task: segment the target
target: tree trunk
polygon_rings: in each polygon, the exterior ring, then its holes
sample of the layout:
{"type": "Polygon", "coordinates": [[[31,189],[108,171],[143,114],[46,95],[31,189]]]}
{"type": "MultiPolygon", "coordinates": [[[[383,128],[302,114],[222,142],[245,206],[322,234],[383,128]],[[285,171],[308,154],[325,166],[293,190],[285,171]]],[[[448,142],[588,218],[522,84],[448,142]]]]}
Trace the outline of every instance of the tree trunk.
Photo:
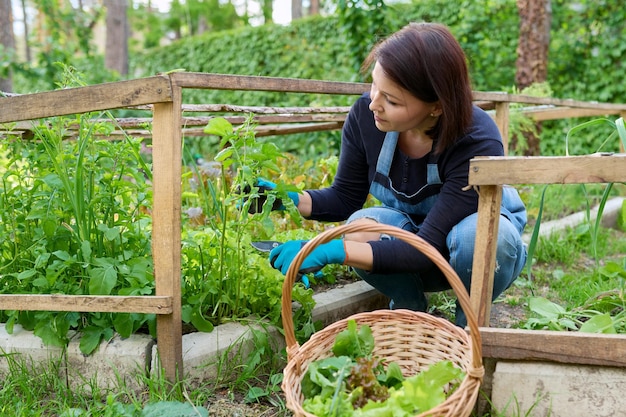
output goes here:
{"type": "MultiPolygon", "coordinates": [[[[0,43],[6,53],[13,54],[15,53],[15,41],[13,27],[13,17],[11,0],[0,0],[0,43]]],[[[12,92],[13,90],[11,72],[4,78],[0,77],[0,92],[12,92]]]]}
{"type": "MultiPolygon", "coordinates": [[[[516,74],[515,79],[516,85],[520,91],[533,84],[547,81],[548,54],[550,39],[551,13],[551,5],[550,0],[517,0],[517,5],[520,21],[519,41],[517,51],[516,74]]],[[[527,134],[528,148],[525,155],[540,155],[539,138],[532,134],[527,134]]],[[[537,124],[537,132],[541,132],[541,125],[537,124]]]]}
{"type": "Polygon", "coordinates": [[[517,0],[517,5],[520,18],[520,25],[519,42],[517,50],[517,62],[516,85],[521,89],[525,88],[534,83],[547,81],[547,72],[548,54],[550,39],[551,9],[550,0],[517,0]]]}
{"type": "Polygon", "coordinates": [[[116,71],[121,75],[128,75],[128,35],[129,31],[127,17],[127,0],[104,0],[104,5],[106,9],[106,31],[105,54],[105,64],[106,68],[116,71]]]}
{"type": "Polygon", "coordinates": [[[291,0],[291,19],[293,20],[297,19],[302,18],[302,0],[291,0]]]}
{"type": "Polygon", "coordinates": [[[265,24],[268,24],[273,22],[273,0],[262,0],[261,2],[263,18],[265,24]]]}
{"type": "Polygon", "coordinates": [[[30,33],[29,32],[28,19],[25,17],[27,16],[26,9],[26,1],[22,0],[21,3],[22,12],[23,20],[24,38],[25,58],[27,63],[31,63],[31,50],[29,41],[28,41],[30,33]]]}
{"type": "Polygon", "coordinates": [[[309,15],[318,15],[320,11],[320,1],[318,0],[310,0],[310,4],[309,15]]]}

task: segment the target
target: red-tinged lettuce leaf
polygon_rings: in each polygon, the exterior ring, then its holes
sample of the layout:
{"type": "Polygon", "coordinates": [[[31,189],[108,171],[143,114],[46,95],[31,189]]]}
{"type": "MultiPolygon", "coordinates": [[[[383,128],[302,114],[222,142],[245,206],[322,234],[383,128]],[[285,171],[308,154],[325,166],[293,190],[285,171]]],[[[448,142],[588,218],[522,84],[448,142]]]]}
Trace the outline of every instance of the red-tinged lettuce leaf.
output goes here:
{"type": "Polygon", "coordinates": [[[449,394],[443,390],[448,384],[461,379],[464,374],[461,369],[455,366],[449,361],[442,361],[432,365],[421,373],[405,379],[400,389],[390,388],[390,396],[385,402],[368,402],[363,408],[355,410],[353,417],[409,417],[429,410],[444,402],[449,394]]]}

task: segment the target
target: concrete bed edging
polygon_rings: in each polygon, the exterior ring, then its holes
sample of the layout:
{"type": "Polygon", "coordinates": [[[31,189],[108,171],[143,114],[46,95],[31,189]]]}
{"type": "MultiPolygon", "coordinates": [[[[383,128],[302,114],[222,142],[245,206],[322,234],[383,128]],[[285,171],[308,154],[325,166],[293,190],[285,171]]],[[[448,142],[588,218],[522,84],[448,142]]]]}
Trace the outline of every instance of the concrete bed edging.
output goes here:
{"type": "MultiPolygon", "coordinates": [[[[121,379],[128,387],[140,389],[135,377],[138,372],[151,373],[158,369],[158,346],[153,338],[144,334],[135,334],[123,340],[118,334],[109,342],[103,342],[93,354],[86,356],[80,352],[78,338],[71,334],[69,345],[65,348],[44,345],[42,339],[18,325],[14,326],[13,333],[9,334],[4,323],[0,325],[0,374],[5,375],[10,371],[9,357],[16,355],[34,368],[51,364],[58,364],[58,371],[68,380],[70,385],[83,383],[97,377],[100,387],[115,387],[121,379]]],[[[249,325],[233,322],[218,326],[210,333],[197,332],[183,335],[183,365],[186,379],[201,380],[217,378],[225,354],[229,362],[226,366],[233,367],[241,365],[247,353],[252,351],[254,342],[252,330],[264,328],[268,333],[275,348],[280,350],[286,344],[279,330],[251,320],[249,325]]],[[[321,321],[324,326],[358,312],[382,308],[386,301],[380,293],[363,281],[357,281],[313,296],[316,302],[312,315],[314,321],[321,321]]]]}

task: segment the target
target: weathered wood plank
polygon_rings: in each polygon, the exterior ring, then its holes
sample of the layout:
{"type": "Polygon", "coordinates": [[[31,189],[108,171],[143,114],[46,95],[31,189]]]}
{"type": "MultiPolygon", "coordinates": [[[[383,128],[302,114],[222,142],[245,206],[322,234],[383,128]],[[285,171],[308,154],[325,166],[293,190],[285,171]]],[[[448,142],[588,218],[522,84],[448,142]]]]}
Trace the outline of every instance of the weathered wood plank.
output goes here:
{"type": "Polygon", "coordinates": [[[154,103],[171,101],[171,88],[169,78],[161,76],[116,82],[23,95],[4,98],[0,98],[0,123],[13,122],[25,120],[33,120],[46,117],[74,114],[154,103]]]}
{"type": "Polygon", "coordinates": [[[483,357],[488,358],[511,360],[543,360],[561,363],[626,367],[626,335],[595,334],[576,332],[566,332],[491,328],[481,327],[480,331],[483,349],[483,357]]]}
{"type": "MultiPolygon", "coordinates": [[[[298,115],[276,114],[277,115],[256,116],[252,119],[258,125],[255,129],[257,136],[284,135],[288,134],[335,130],[341,129],[344,123],[346,114],[304,114],[298,115]]],[[[94,135],[100,139],[109,139],[116,140],[124,136],[151,138],[153,133],[144,127],[152,125],[152,118],[131,118],[115,119],[115,126],[122,129],[116,129],[106,135],[94,135]]],[[[202,117],[186,117],[182,119],[181,127],[185,136],[207,136],[203,129],[214,116],[206,116],[202,117]]],[[[34,135],[30,122],[20,122],[15,129],[9,132],[0,131],[0,138],[19,137],[23,139],[32,139],[34,135]]],[[[248,118],[244,116],[224,116],[224,118],[236,127],[246,122],[248,118]]],[[[75,139],[79,126],[73,125],[67,128],[65,138],[75,139]]],[[[107,119],[94,119],[94,122],[112,122],[107,119]]]]}
{"type": "Polygon", "coordinates": [[[583,117],[603,116],[614,115],[618,115],[624,110],[616,109],[611,110],[607,109],[583,108],[553,107],[555,106],[538,106],[535,108],[529,107],[517,110],[526,116],[530,117],[536,121],[542,121],[563,119],[583,117]]]}
{"type": "Polygon", "coordinates": [[[509,130],[510,108],[510,104],[507,102],[503,103],[496,103],[495,110],[495,121],[497,125],[501,135],[505,155],[508,155],[509,143],[509,130]]]}
{"type": "Polygon", "coordinates": [[[285,78],[257,76],[250,76],[215,74],[205,73],[180,72],[170,74],[173,84],[185,88],[195,88],[225,90],[245,90],[264,91],[310,93],[331,94],[358,95],[369,90],[371,84],[361,83],[285,78]]]}
{"type": "Polygon", "coordinates": [[[127,312],[155,314],[170,314],[172,310],[172,298],[167,296],[85,296],[54,294],[0,294],[0,309],[5,310],[36,311],[65,311],[88,312],[112,312],[116,313],[127,312]]]}
{"type": "Polygon", "coordinates": [[[476,157],[470,161],[469,184],[473,185],[508,184],[552,184],[597,183],[623,182],[626,177],[626,154],[596,154],[592,155],[563,157],[476,157]]]}
{"type": "Polygon", "coordinates": [[[236,113],[271,114],[286,114],[290,115],[297,114],[316,114],[320,113],[325,114],[344,114],[344,118],[351,108],[347,106],[305,107],[289,107],[267,106],[245,106],[229,104],[183,104],[182,108],[183,112],[236,113]]]}
{"type": "Polygon", "coordinates": [[[602,109],[614,111],[622,111],[626,110],[626,104],[622,103],[617,104],[611,103],[588,102],[569,99],[563,99],[511,94],[503,92],[481,92],[475,91],[472,98],[476,101],[483,101],[520,103],[542,105],[551,105],[563,107],[580,108],[585,108],[602,109]]]}
{"type": "MultiPolygon", "coordinates": [[[[277,114],[275,115],[270,115],[254,116],[252,120],[257,124],[261,125],[272,124],[283,124],[287,125],[291,124],[313,122],[345,122],[346,114],[277,114]]],[[[148,124],[152,123],[152,118],[126,118],[116,120],[116,124],[123,128],[143,128],[148,124]]],[[[206,126],[210,120],[218,116],[206,116],[202,117],[183,117],[181,127],[206,126]]],[[[249,117],[246,116],[220,116],[234,125],[239,125],[245,123],[249,117]]]]}
{"type": "MultiPolygon", "coordinates": [[[[343,122],[329,122],[327,123],[311,123],[271,125],[262,125],[258,126],[254,129],[256,137],[280,136],[288,134],[292,134],[339,130],[343,127],[343,122]]],[[[106,135],[94,135],[94,137],[103,140],[119,140],[125,137],[140,137],[150,140],[153,132],[143,129],[129,129],[122,131],[114,131],[106,135]]],[[[185,136],[192,136],[197,137],[208,136],[203,127],[190,128],[183,128],[182,131],[185,136]]],[[[77,139],[76,131],[68,130],[68,135],[64,138],[71,139],[77,139]]],[[[23,139],[32,139],[32,134],[28,131],[26,132],[19,132],[23,139]]],[[[2,138],[2,133],[0,130],[0,138],[2,138]]]]}
{"type": "Polygon", "coordinates": [[[502,185],[483,185],[479,190],[478,214],[470,291],[470,298],[472,309],[476,315],[479,327],[488,325],[490,318],[491,302],[493,290],[493,280],[495,267],[496,245],[499,225],[502,190],[502,185]]]}
{"type": "MultiPolygon", "coordinates": [[[[265,125],[257,126],[254,130],[256,137],[281,136],[283,135],[326,131],[341,130],[343,126],[343,122],[330,122],[328,123],[289,124],[279,125],[265,125]]],[[[186,136],[195,136],[199,137],[207,135],[202,128],[191,128],[182,130],[186,136]]]]}
{"type": "Polygon", "coordinates": [[[182,146],[181,117],[182,89],[173,85],[172,92],[172,102],[156,103],[154,107],[153,142],[153,222],[152,245],[156,291],[156,295],[172,297],[173,314],[157,316],[157,343],[160,362],[169,381],[174,382],[183,376],[182,341],[181,262],[181,202],[182,146]]]}

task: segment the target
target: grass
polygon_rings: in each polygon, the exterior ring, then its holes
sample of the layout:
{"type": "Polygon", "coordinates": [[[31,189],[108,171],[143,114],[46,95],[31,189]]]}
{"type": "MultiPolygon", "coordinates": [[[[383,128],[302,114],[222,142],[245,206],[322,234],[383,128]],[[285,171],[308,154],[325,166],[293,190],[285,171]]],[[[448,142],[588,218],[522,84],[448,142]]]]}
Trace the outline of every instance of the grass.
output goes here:
{"type": "Polygon", "coordinates": [[[542,239],[538,247],[531,288],[536,293],[540,293],[551,299],[561,300],[569,307],[574,308],[583,304],[590,298],[599,293],[624,287],[624,274],[605,274],[603,267],[610,265],[620,265],[624,267],[626,248],[626,233],[615,229],[601,229],[598,235],[598,256],[597,260],[589,250],[588,233],[577,229],[569,229],[559,234],[554,234],[542,239]]]}
{"type": "MultiPolygon", "coordinates": [[[[262,404],[257,400],[243,397],[241,387],[216,384],[216,381],[183,381],[173,385],[159,377],[146,375],[138,368],[134,382],[128,385],[121,376],[114,384],[104,385],[95,378],[90,380],[74,380],[69,384],[64,370],[66,365],[60,360],[34,364],[15,354],[4,355],[8,369],[0,385],[0,416],[32,417],[49,416],[72,417],[86,416],[95,417],[202,416],[221,416],[244,415],[249,417],[260,416],[279,416],[287,412],[277,397],[262,404]]],[[[270,389],[275,389],[276,378],[265,381],[261,378],[247,379],[247,384],[255,383],[257,387],[264,386],[270,389]]]]}
{"type": "MultiPolygon", "coordinates": [[[[575,277],[596,277],[591,281],[597,281],[599,268],[609,262],[623,263],[620,255],[625,254],[626,242],[623,232],[615,228],[596,227],[596,219],[587,219],[574,227],[551,233],[540,237],[534,255],[532,271],[533,278],[540,286],[546,278],[554,288],[560,288],[558,283],[569,275],[575,277]],[[539,277],[533,276],[539,273],[539,277]]],[[[590,208],[599,205],[607,187],[598,185],[584,187],[579,185],[555,186],[551,185],[546,191],[543,221],[564,217],[575,212],[589,213],[590,208]]],[[[565,292],[558,295],[568,299],[567,292],[579,292],[582,286],[573,284],[584,284],[588,280],[578,279],[566,284],[565,292]]],[[[528,202],[530,219],[529,224],[536,224],[533,206],[538,199],[535,198],[528,202]]],[[[624,185],[620,184],[611,189],[611,196],[624,195],[625,191],[624,185]]],[[[608,285],[616,284],[611,280],[606,280],[608,285]]]]}
{"type": "Polygon", "coordinates": [[[105,406],[119,398],[124,398],[130,405],[140,404],[142,400],[122,389],[117,389],[108,391],[98,387],[96,381],[88,381],[84,384],[70,388],[63,377],[62,362],[50,362],[42,364],[34,364],[17,355],[5,355],[9,370],[1,385],[0,394],[0,414],[8,416],[36,416],[71,415],[72,410],[90,410],[91,415],[98,416],[105,415],[105,406]]]}

